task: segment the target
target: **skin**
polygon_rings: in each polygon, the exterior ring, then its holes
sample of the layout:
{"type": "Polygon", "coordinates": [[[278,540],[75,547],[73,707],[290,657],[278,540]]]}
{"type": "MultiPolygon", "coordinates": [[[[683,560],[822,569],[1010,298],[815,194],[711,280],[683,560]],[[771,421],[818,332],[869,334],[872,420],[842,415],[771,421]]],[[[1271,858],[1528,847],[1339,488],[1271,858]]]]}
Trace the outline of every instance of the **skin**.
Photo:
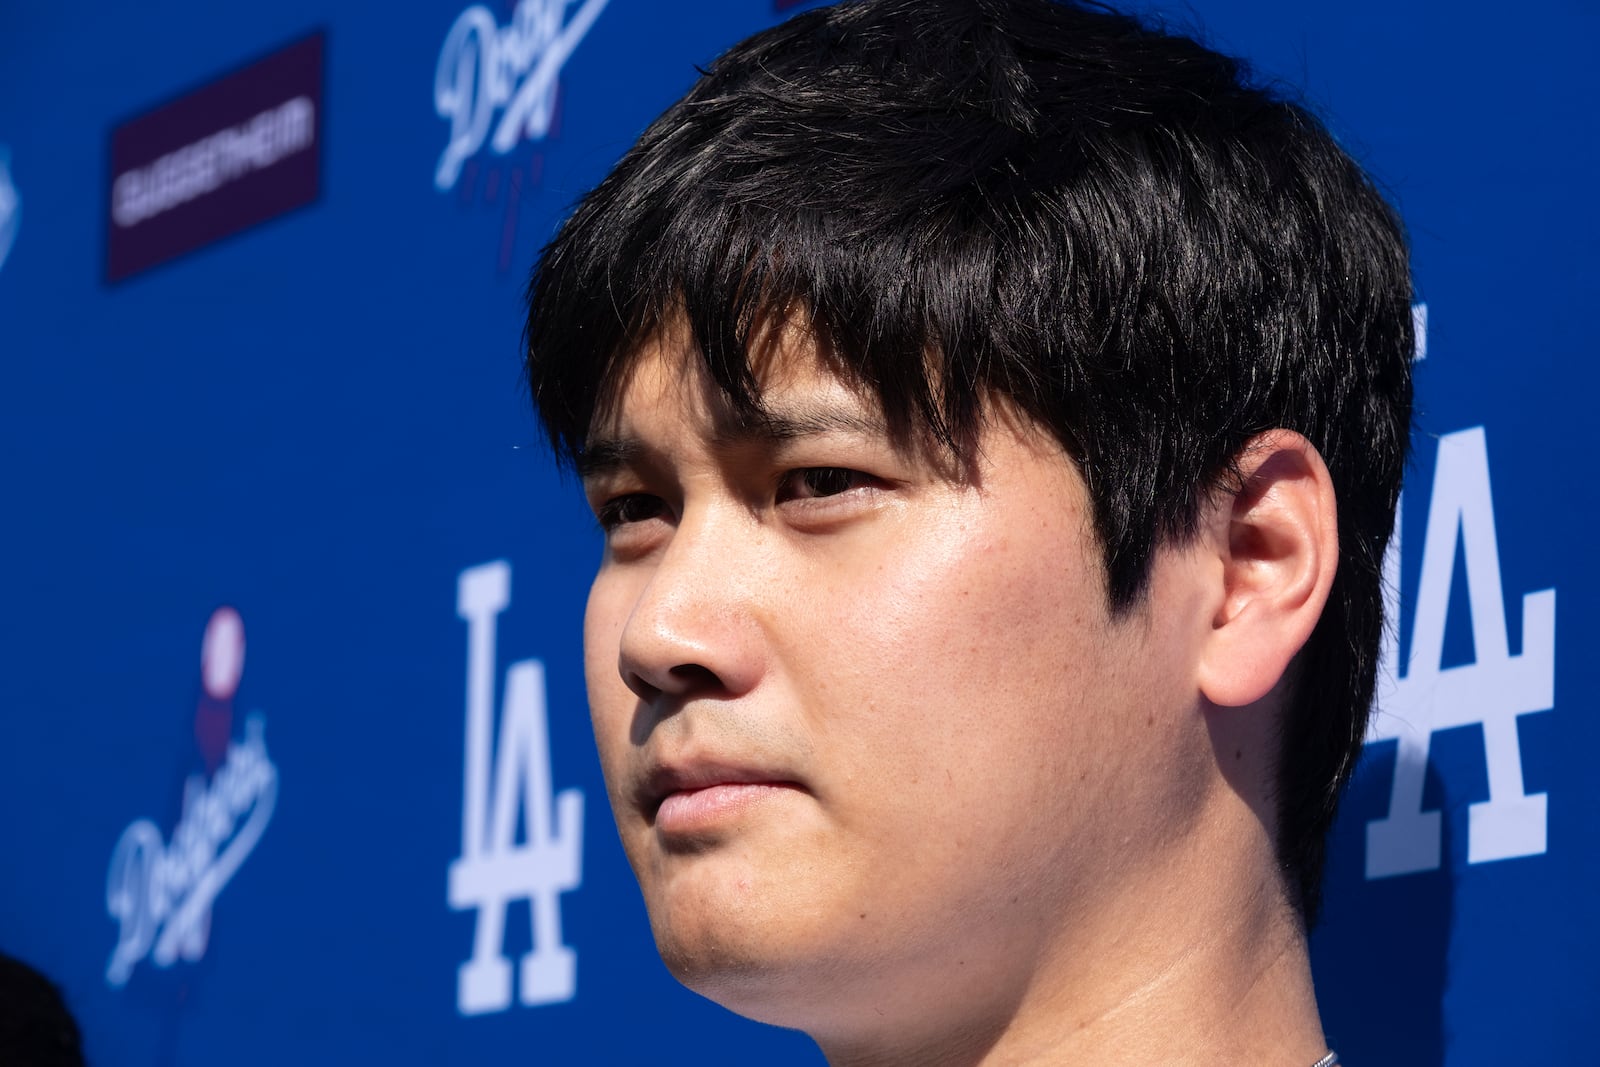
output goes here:
{"type": "Polygon", "coordinates": [[[766,419],[741,421],[700,371],[679,329],[644,344],[592,431],[583,466],[586,493],[607,534],[585,621],[586,672],[595,734],[620,837],[640,882],[662,958],[683,983],[743,1015],[809,1032],[834,1064],[1311,1064],[1324,1050],[1301,932],[1276,875],[1267,787],[1281,678],[1321,611],[1335,564],[1333,493],[1320,457],[1295,434],[1264,435],[1244,457],[1245,491],[1216,502],[1194,542],[1157,553],[1147,602],[1120,617],[1110,612],[1084,483],[1049,433],[992,402],[974,461],[957,476],[938,451],[892,440],[874,401],[828,369],[799,329],[773,338],[756,367],[766,419]]]}

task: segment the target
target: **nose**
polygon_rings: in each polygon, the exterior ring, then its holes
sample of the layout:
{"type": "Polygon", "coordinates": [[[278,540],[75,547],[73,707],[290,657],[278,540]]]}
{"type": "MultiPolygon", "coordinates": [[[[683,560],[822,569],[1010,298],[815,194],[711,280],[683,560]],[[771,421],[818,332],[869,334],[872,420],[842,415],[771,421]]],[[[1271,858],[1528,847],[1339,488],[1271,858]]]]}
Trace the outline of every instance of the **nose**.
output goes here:
{"type": "Polygon", "coordinates": [[[681,699],[693,696],[737,697],[755,688],[764,670],[766,654],[758,592],[769,578],[761,549],[759,527],[749,516],[731,509],[692,517],[686,514],[639,592],[620,634],[618,667],[623,681],[640,699],[652,704],[664,696],[681,699]]]}

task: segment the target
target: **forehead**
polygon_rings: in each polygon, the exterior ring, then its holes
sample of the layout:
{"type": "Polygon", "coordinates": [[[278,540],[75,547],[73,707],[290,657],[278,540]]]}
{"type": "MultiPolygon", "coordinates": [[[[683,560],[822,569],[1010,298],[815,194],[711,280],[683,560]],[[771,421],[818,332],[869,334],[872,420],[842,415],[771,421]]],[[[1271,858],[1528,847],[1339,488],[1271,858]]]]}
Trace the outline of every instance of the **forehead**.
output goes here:
{"type": "MultiPolygon", "coordinates": [[[[973,398],[970,426],[956,429],[938,410],[941,390],[934,388],[926,409],[916,396],[871,384],[853,360],[847,360],[810,317],[791,311],[759,317],[733,367],[712,368],[715,363],[681,312],[664,320],[612,359],[602,381],[574,464],[580,476],[615,467],[638,450],[640,434],[672,417],[714,445],[762,443],[777,447],[791,440],[839,434],[878,438],[895,452],[951,483],[977,485],[982,481],[984,439],[997,431],[1034,440],[1042,462],[1078,469],[1059,436],[1024,409],[1020,401],[992,389],[979,389],[973,398]]],[[[931,354],[914,375],[923,386],[941,377],[931,354]]]]}

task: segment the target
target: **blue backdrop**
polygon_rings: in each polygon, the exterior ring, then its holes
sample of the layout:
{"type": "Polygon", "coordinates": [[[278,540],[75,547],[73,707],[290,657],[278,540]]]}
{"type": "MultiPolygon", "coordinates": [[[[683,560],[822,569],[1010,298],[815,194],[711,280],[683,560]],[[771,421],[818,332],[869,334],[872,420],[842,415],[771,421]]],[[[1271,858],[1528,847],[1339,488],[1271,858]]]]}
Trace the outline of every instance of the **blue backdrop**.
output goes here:
{"type": "MultiPolygon", "coordinates": [[[[611,825],[584,712],[578,620],[599,541],[574,487],[555,473],[519,386],[520,296],[528,265],[565,210],[719,49],[788,13],[772,0],[583,0],[213,3],[5,5],[0,33],[0,945],[61,983],[98,1065],[336,1063],[819,1062],[807,1039],[742,1021],[676,986],[655,957],[640,902],[611,825]],[[320,33],[314,131],[222,79],[320,33]],[[228,189],[275,181],[292,160],[314,183],[268,222],[229,223],[228,189]],[[161,226],[198,248],[111,282],[111,247],[161,226]],[[199,123],[118,156],[167,104],[199,123]]],[[[1595,747],[1595,557],[1585,550],[1597,510],[1579,477],[1588,454],[1597,268],[1595,6],[1564,0],[1524,19],[1500,6],[1207,0],[1158,10],[1306,92],[1399,204],[1411,230],[1426,344],[1418,349],[1420,420],[1394,572],[1399,613],[1381,717],[1333,841],[1327,916],[1312,945],[1328,1034],[1351,1064],[1593,1064],[1585,1022],[1600,996],[1595,747]]]]}

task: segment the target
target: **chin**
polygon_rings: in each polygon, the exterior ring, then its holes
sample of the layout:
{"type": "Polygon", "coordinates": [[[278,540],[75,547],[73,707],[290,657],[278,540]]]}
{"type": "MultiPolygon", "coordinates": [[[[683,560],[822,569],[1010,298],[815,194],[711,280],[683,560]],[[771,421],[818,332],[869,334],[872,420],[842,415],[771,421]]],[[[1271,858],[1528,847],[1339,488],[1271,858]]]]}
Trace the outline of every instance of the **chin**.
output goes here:
{"type": "Polygon", "coordinates": [[[825,973],[841,971],[840,960],[849,947],[835,943],[837,930],[806,928],[796,918],[815,912],[786,893],[783,901],[762,902],[746,893],[731,898],[725,894],[684,894],[672,899],[646,898],[657,949],[669,972],[686,987],[740,1015],[772,1025],[804,1029],[828,1009],[820,992],[838,993],[825,973]]]}
{"type": "Polygon", "coordinates": [[[815,993],[815,984],[806,977],[812,968],[777,951],[771,945],[755,945],[728,937],[729,931],[721,931],[715,939],[683,937],[678,931],[657,932],[657,948],[670,973],[685,987],[738,1014],[762,1023],[802,1029],[814,1015],[802,1007],[815,993]]]}

